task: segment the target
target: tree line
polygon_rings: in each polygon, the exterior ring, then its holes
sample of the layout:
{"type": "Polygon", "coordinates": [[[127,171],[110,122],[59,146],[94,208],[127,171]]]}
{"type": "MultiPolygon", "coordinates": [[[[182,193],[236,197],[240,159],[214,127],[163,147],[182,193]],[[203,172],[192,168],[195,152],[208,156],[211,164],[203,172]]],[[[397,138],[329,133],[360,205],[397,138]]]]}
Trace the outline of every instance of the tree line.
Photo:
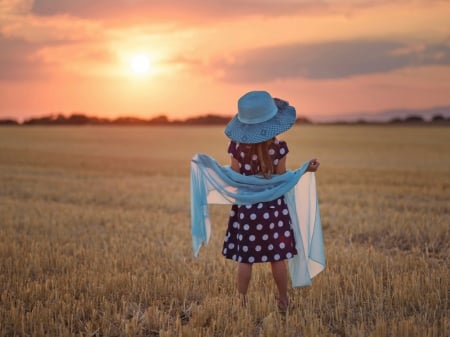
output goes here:
{"type": "MultiPolygon", "coordinates": [[[[181,120],[169,120],[168,116],[162,115],[148,119],[133,117],[103,118],[92,116],[88,116],[82,113],[73,113],[69,115],[59,114],[53,114],[41,117],[34,117],[26,119],[22,122],[10,118],[0,119],[0,125],[22,125],[26,126],[39,125],[128,125],[139,125],[143,126],[148,125],[162,126],[167,125],[225,125],[230,121],[230,117],[211,114],[189,118],[181,120]]],[[[413,115],[402,118],[393,118],[385,122],[375,122],[362,119],[350,122],[329,122],[320,124],[426,124],[450,124],[450,119],[438,114],[432,117],[430,121],[426,121],[422,116],[417,115],[413,115]]],[[[302,124],[308,124],[313,123],[307,117],[298,117],[295,123],[302,124]]]]}
{"type": "MultiPolygon", "coordinates": [[[[202,116],[192,117],[181,120],[169,120],[168,116],[162,115],[148,119],[133,117],[120,117],[112,119],[108,118],[103,118],[92,116],[88,116],[81,113],[74,113],[67,116],[60,114],[29,118],[21,122],[14,119],[0,119],[0,125],[225,125],[230,121],[230,117],[227,117],[213,114],[209,114],[202,116]]],[[[308,119],[301,117],[297,119],[297,122],[311,123],[308,119]]]]}

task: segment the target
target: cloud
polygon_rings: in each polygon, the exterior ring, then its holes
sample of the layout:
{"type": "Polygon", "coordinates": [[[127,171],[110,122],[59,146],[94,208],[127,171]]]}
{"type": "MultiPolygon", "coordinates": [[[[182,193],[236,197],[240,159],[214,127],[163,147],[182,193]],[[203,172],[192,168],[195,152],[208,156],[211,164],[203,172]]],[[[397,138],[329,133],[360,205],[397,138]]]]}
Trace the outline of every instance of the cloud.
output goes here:
{"type": "MultiPolygon", "coordinates": [[[[383,0],[331,0],[325,1],[307,0],[183,0],[70,0],[34,0],[32,7],[32,13],[43,16],[66,14],[86,18],[93,18],[105,20],[113,20],[118,17],[125,18],[142,19],[156,21],[187,19],[193,19],[204,22],[221,18],[240,17],[254,15],[275,17],[273,16],[305,15],[331,13],[340,13],[348,14],[354,10],[365,8],[374,8],[378,6],[390,5],[393,1],[383,0]]],[[[395,4],[412,6],[424,4],[428,6],[443,0],[396,0],[395,4]]]]}
{"type": "Polygon", "coordinates": [[[102,65],[111,63],[116,61],[116,56],[111,53],[103,44],[99,43],[82,44],[78,43],[61,41],[30,41],[25,39],[5,37],[0,34],[0,44],[1,48],[0,59],[0,81],[10,81],[47,80],[56,74],[60,75],[69,68],[71,72],[83,73],[86,72],[91,73],[91,67],[99,68],[102,65]]]}
{"type": "Polygon", "coordinates": [[[76,42],[97,40],[103,37],[103,30],[100,24],[94,21],[85,20],[66,16],[42,17],[31,15],[21,15],[7,14],[0,18],[0,35],[11,38],[22,39],[33,42],[52,42],[57,41],[76,42]]]}
{"type": "MultiPolygon", "coordinates": [[[[155,21],[180,20],[194,20],[198,22],[206,22],[223,18],[253,16],[253,15],[274,17],[275,16],[306,15],[342,12],[347,13],[353,9],[372,7],[385,4],[387,0],[362,1],[356,0],[323,1],[311,0],[188,0],[94,0],[35,0],[32,7],[32,13],[38,15],[45,16],[65,14],[86,18],[105,20],[113,20],[117,17],[136,20],[142,19],[155,21]]],[[[424,0],[415,0],[415,4],[426,1],[424,0]]],[[[410,0],[398,1],[410,3],[410,0]]]]}
{"type": "Polygon", "coordinates": [[[101,17],[106,18],[113,16],[116,14],[122,16],[127,13],[152,18],[166,19],[171,17],[176,18],[181,16],[185,16],[201,18],[207,20],[210,15],[214,17],[221,16],[226,17],[265,14],[273,16],[276,15],[288,15],[294,11],[296,12],[326,7],[325,2],[320,2],[308,0],[299,1],[285,0],[280,0],[276,1],[270,0],[230,0],[226,1],[220,0],[193,0],[189,1],[181,0],[167,0],[163,1],[157,0],[80,0],[76,1],[72,0],[35,0],[32,8],[32,12],[38,15],[45,15],[68,14],[76,16],[95,18],[101,17]]]}
{"type": "Polygon", "coordinates": [[[372,41],[368,40],[357,40],[353,41],[339,41],[309,44],[293,44],[248,50],[234,55],[232,60],[222,59],[215,61],[211,66],[216,72],[222,74],[222,79],[231,82],[262,82],[292,78],[304,78],[316,80],[346,78],[354,76],[388,72],[407,67],[434,65],[450,65],[450,46],[446,44],[436,44],[413,46],[400,42],[381,40],[372,41]]]}
{"type": "Polygon", "coordinates": [[[38,57],[38,51],[43,47],[42,44],[13,39],[6,38],[0,35],[0,44],[2,47],[2,51],[0,54],[0,81],[18,81],[38,79],[48,75],[50,71],[50,65],[46,63],[38,57]]]}
{"type": "Polygon", "coordinates": [[[9,15],[13,15],[24,14],[29,12],[32,6],[32,0],[2,0],[0,3],[0,17],[2,16],[9,15]]]}
{"type": "Polygon", "coordinates": [[[27,8],[31,10],[32,0],[4,0],[0,6],[0,81],[21,81],[41,79],[46,79],[64,68],[74,69],[77,62],[100,64],[116,60],[105,43],[107,33],[102,26],[94,21],[84,20],[79,18],[66,16],[42,17],[27,14],[27,8]]]}

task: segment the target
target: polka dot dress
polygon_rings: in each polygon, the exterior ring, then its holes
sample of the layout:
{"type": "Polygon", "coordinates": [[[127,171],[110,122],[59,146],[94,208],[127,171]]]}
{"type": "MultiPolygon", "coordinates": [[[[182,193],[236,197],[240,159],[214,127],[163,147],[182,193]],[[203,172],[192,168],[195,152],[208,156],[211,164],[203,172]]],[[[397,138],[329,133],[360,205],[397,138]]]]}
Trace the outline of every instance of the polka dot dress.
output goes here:
{"type": "MultiPolygon", "coordinates": [[[[274,200],[250,205],[232,205],[226,235],[224,241],[222,253],[226,258],[239,262],[248,263],[271,262],[292,258],[297,253],[288,208],[283,196],[274,200]]],[[[257,155],[251,153],[248,145],[231,141],[227,152],[238,161],[241,174],[250,175],[259,173],[260,169],[257,155]]],[[[275,139],[269,147],[268,151],[275,168],[278,163],[288,152],[287,143],[275,139]]]]}

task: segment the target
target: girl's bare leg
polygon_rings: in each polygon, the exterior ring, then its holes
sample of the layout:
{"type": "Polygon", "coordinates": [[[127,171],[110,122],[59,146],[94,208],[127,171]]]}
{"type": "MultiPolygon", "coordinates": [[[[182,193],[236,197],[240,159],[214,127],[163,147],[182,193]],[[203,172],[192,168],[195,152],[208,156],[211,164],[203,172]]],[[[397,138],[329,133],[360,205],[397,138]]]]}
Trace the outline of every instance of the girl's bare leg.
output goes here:
{"type": "Polygon", "coordinates": [[[287,291],[288,287],[288,276],[287,269],[285,261],[278,261],[276,262],[271,262],[271,266],[273,277],[275,281],[279,293],[279,297],[278,306],[280,310],[284,312],[287,311],[289,302],[287,291]]]}
{"type": "Polygon", "coordinates": [[[252,264],[244,263],[239,263],[238,267],[237,278],[237,288],[239,292],[242,297],[242,303],[245,307],[247,301],[246,299],[246,295],[250,281],[252,272],[252,264]]]}

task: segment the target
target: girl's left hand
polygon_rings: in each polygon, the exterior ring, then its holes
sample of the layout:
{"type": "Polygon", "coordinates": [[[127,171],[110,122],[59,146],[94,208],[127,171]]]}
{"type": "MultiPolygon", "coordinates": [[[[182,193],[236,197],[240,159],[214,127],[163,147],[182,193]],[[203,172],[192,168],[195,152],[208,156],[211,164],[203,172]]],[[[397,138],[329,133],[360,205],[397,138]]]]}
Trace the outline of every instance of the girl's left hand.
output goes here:
{"type": "Polygon", "coordinates": [[[307,171],[310,172],[316,172],[320,165],[320,164],[316,158],[309,160],[309,165],[307,171]]]}

